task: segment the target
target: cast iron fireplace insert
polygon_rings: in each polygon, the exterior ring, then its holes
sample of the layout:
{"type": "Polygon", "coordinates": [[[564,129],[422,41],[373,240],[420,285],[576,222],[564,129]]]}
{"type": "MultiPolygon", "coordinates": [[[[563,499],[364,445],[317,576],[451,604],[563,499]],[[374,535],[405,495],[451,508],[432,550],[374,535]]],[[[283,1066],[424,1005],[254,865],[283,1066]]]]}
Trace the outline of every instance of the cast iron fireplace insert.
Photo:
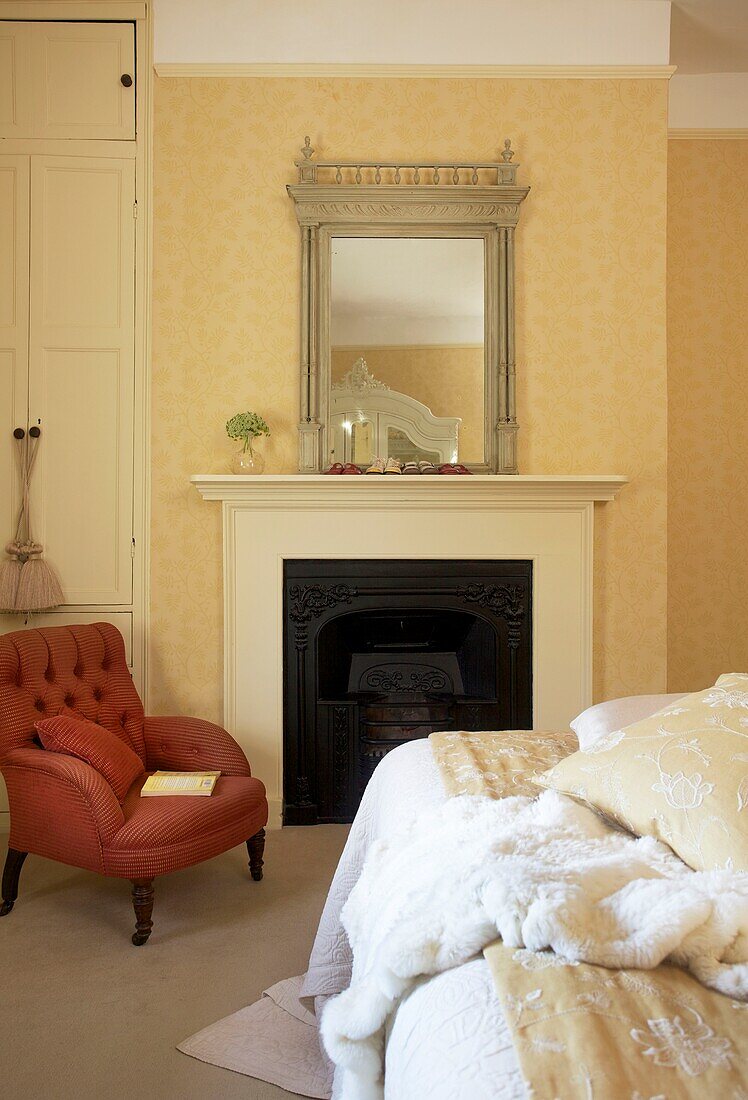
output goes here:
{"type": "Polygon", "coordinates": [[[532,728],[532,563],[528,561],[442,560],[303,560],[284,562],[284,824],[293,825],[351,821],[376,762],[400,744],[439,729],[487,730],[532,728]]]}

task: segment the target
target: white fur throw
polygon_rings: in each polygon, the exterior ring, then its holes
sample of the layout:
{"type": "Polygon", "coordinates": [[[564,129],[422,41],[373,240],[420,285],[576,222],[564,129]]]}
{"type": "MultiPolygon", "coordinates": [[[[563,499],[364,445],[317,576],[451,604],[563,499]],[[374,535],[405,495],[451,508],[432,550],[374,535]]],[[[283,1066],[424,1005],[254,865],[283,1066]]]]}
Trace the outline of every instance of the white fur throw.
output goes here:
{"type": "Polygon", "coordinates": [[[329,1057],[343,1070],[341,1100],[379,1100],[383,1095],[382,1077],[384,1032],[387,1019],[417,978],[460,965],[500,936],[505,944],[537,951],[549,948],[567,959],[610,967],[651,969],[666,960],[687,968],[705,985],[740,1000],[748,1000],[748,874],[691,871],[665,846],[651,837],[636,839],[609,826],[590,810],[551,790],[536,798],[512,797],[498,800],[473,796],[456,797],[415,820],[406,834],[375,842],[341,915],[354,954],[352,985],[327,1005],[320,1026],[329,1057]]]}

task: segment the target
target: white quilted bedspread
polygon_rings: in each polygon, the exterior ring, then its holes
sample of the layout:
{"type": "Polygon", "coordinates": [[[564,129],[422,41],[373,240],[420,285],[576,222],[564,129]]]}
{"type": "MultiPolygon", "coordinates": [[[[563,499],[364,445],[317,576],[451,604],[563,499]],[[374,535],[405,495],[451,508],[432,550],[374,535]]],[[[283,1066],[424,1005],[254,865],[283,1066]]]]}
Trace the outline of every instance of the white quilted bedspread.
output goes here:
{"type": "MultiPolygon", "coordinates": [[[[385,1067],[385,1100],[524,1100],[526,1093],[504,1018],[497,1000],[487,962],[481,957],[418,983],[402,1001],[388,1028],[385,1067]]],[[[392,752],[381,762],[367,788],[330,889],[302,988],[302,999],[311,1008],[317,998],[324,999],[349,987],[353,958],[340,919],[341,910],[361,872],[370,843],[377,839],[400,834],[416,816],[446,799],[429,744],[424,740],[410,743],[392,752]]],[[[341,1100],[339,1087],[333,1090],[334,1100],[341,1100]]]]}

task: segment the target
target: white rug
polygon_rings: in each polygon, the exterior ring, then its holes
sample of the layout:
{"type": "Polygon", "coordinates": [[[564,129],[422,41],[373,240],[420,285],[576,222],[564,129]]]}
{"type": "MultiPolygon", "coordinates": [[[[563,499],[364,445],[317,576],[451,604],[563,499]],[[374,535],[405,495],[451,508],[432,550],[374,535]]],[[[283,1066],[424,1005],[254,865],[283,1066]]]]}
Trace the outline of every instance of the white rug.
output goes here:
{"type": "Polygon", "coordinates": [[[303,978],[299,976],[282,981],[265,991],[259,1001],[211,1025],[179,1044],[178,1050],[202,1061],[271,1083],[293,1093],[321,1100],[329,1100],[332,1090],[333,1065],[321,1053],[316,1018],[298,1002],[303,978]]]}

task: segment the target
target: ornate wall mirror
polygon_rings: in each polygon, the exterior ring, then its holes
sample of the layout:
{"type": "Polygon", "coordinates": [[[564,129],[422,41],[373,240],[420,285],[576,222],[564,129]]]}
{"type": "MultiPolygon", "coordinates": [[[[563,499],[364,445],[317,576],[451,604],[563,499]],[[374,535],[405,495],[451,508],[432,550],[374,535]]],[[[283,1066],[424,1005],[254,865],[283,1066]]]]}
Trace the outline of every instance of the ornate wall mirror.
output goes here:
{"type": "Polygon", "coordinates": [[[476,472],[517,473],[514,338],[514,233],[521,203],[530,189],[516,186],[517,166],[508,139],[499,162],[449,164],[316,161],[308,137],[298,162],[299,183],[288,187],[302,232],[301,412],[299,466],[301,472],[321,472],[336,460],[366,465],[375,456],[462,462],[476,472]]]}

